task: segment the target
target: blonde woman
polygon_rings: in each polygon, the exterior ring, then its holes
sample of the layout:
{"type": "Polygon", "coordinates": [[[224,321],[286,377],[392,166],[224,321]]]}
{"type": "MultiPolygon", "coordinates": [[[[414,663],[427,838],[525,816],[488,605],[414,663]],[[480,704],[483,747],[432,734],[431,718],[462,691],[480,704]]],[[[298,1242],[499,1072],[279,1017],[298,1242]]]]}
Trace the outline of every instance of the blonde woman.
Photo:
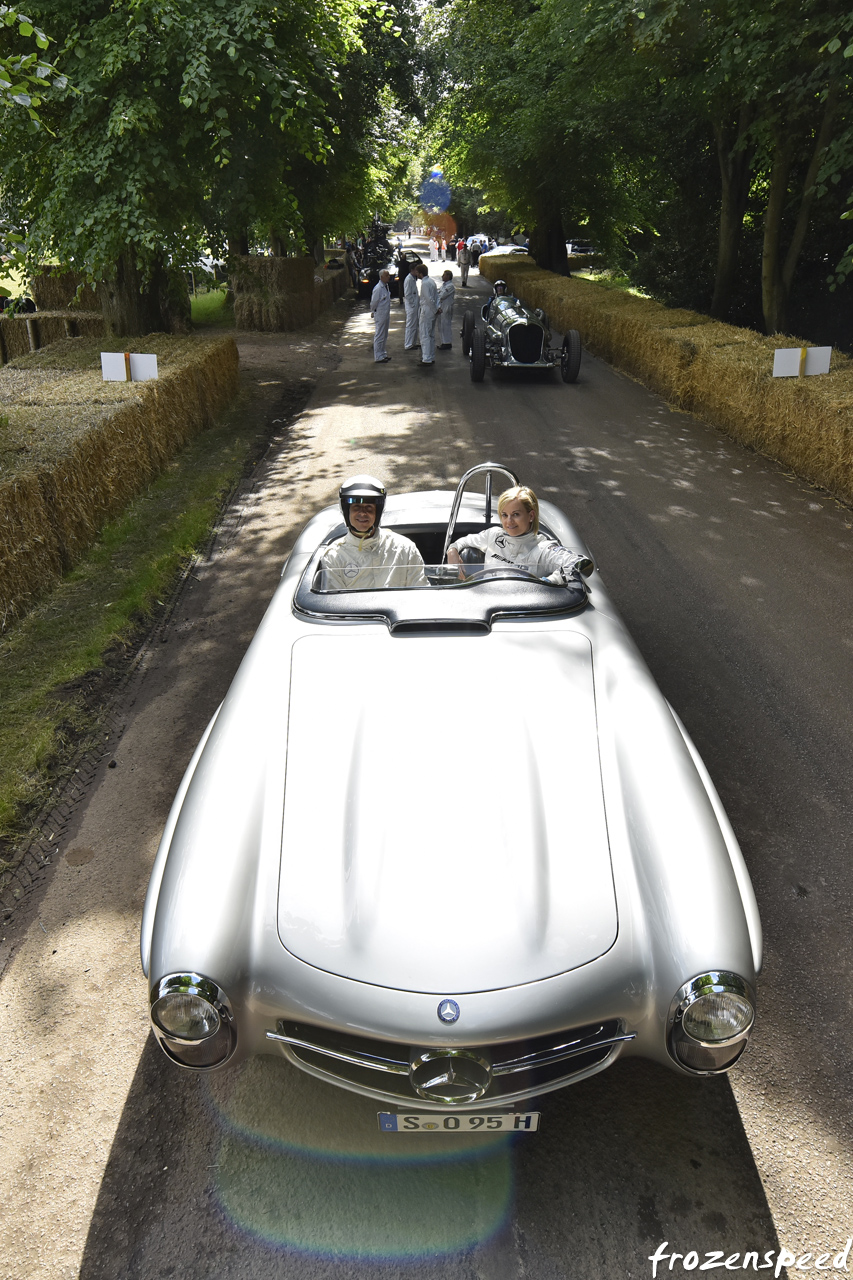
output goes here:
{"type": "Polygon", "coordinates": [[[539,532],[539,504],[535,493],[527,486],[515,486],[502,493],[497,503],[501,529],[492,527],[480,533],[465,536],[454,541],[448,549],[447,558],[449,564],[463,564],[460,551],[469,549],[485,552],[484,570],[511,567],[521,569],[552,582],[559,583],[578,573],[591,571],[593,565],[585,555],[568,550],[555,540],[539,532]]]}

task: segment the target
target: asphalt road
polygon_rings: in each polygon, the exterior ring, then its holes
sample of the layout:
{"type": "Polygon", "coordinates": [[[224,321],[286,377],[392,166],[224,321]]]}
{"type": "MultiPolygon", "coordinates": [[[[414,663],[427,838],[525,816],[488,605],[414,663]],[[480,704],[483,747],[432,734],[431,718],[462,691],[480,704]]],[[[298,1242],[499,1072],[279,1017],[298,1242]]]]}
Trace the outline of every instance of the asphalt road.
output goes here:
{"type": "MultiPolygon", "coordinates": [[[[565,387],[557,376],[488,374],[474,386],[457,346],[426,370],[402,350],[402,313],[393,307],[389,365],[372,364],[370,322],[362,305],[342,333],[339,364],[325,372],[304,414],[280,438],[231,512],[207,560],[190,579],[166,627],[153,638],[125,701],[115,769],[103,767],[64,844],[53,878],[19,928],[1,983],[0,1274],[4,1280],[109,1280],[381,1277],[574,1280],[651,1276],[654,1250],[739,1253],[786,1249],[797,1255],[838,1254],[853,1233],[853,1150],[850,895],[853,660],[853,517],[849,511],[586,355],[577,386],[565,387]],[[388,1138],[376,1133],[375,1105],[321,1084],[270,1058],[207,1079],[172,1069],[147,1035],[146,985],[138,966],[138,921],[149,869],[173,793],[202,728],[224,692],[267,603],[294,535],[348,473],[372,471],[394,488],[453,487],[464,468],[488,457],[504,462],[573,515],[650,666],[705,758],[739,835],[758,895],[767,943],[757,1031],[744,1062],[726,1079],[693,1082],[633,1061],[543,1100],[541,1133],[509,1141],[388,1138]]],[[[246,345],[248,373],[261,386],[275,380],[276,339],[246,345]]]]}

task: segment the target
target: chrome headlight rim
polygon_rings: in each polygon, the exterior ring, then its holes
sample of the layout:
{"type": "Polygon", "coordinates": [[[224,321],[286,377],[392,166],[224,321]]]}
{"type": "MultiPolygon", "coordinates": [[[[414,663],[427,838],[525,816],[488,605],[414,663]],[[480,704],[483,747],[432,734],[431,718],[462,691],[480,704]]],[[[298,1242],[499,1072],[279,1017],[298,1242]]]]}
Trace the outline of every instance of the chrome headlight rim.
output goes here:
{"type": "Polygon", "coordinates": [[[667,1023],[667,1050],[680,1069],[696,1075],[713,1075],[722,1073],[734,1065],[744,1050],[754,1026],[756,999],[754,988],[738,974],[731,971],[708,971],[689,980],[677,991],[670,1005],[667,1023]],[[731,994],[739,997],[749,1003],[752,1013],[748,1025],[734,1035],[722,1040],[702,1040],[692,1034],[683,1024],[684,1015],[700,998],[713,994],[731,994]],[[706,1050],[710,1056],[729,1054],[721,1065],[702,1068],[685,1063],[677,1051],[678,1042],[688,1042],[698,1050],[706,1050]]]}
{"type": "Polygon", "coordinates": [[[218,1036],[224,1040],[224,1053],[215,1063],[205,1064],[205,1069],[209,1066],[221,1066],[231,1057],[236,1047],[236,1026],[231,1005],[225,992],[212,980],[194,972],[165,975],[151,988],[149,994],[149,1013],[152,1030],[160,1046],[171,1060],[183,1067],[196,1070],[201,1069],[183,1061],[180,1049],[198,1049],[211,1042],[218,1036]],[[216,1028],[207,1037],[192,1039],[178,1036],[168,1031],[157,1022],[154,1015],[155,1007],[160,1000],[169,995],[191,995],[200,997],[212,1006],[219,1020],[216,1028]]]}

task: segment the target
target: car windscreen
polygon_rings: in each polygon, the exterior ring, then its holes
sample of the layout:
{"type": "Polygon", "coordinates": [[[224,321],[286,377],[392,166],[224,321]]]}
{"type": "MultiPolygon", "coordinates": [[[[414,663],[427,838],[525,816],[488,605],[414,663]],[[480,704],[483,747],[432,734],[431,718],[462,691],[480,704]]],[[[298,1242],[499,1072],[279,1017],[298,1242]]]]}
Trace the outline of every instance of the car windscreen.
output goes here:
{"type": "MultiPolygon", "coordinates": [[[[414,589],[455,589],[502,580],[528,581],[532,584],[550,580],[554,568],[546,563],[534,563],[527,565],[509,565],[485,568],[482,563],[427,565],[398,564],[386,566],[361,566],[354,561],[344,565],[327,568],[321,563],[313,576],[311,591],[320,594],[363,591],[414,589]]],[[[554,578],[554,583],[562,585],[562,579],[554,578]]]]}

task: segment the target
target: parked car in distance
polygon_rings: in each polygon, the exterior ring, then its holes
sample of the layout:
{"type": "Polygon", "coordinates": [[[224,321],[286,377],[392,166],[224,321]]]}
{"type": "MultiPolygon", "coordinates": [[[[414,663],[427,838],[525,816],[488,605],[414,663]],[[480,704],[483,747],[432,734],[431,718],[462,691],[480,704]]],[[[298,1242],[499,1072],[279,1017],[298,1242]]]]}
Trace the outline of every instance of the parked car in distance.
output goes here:
{"type": "Polygon", "coordinates": [[[481,253],[480,257],[499,256],[505,256],[522,254],[526,256],[529,253],[527,247],[514,244],[508,244],[496,246],[481,253]]]}

